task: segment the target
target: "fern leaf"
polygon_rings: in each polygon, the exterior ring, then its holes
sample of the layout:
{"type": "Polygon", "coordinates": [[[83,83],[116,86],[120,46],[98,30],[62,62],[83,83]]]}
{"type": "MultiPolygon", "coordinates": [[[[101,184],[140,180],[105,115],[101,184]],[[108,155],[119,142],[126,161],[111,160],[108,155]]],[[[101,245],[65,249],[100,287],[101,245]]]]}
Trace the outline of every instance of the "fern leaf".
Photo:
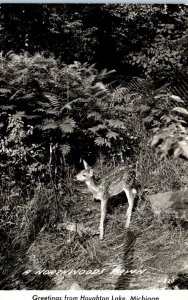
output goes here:
{"type": "Polygon", "coordinates": [[[171,99],[177,101],[175,102],[182,103],[183,105],[184,102],[180,97],[175,95],[171,95],[170,97],[171,99]]]}
{"type": "Polygon", "coordinates": [[[13,115],[14,118],[18,120],[22,120],[22,117],[25,116],[25,112],[23,111],[17,111],[19,112],[15,112],[17,113],[13,115]]]}
{"type": "Polygon", "coordinates": [[[146,112],[150,110],[150,107],[146,105],[141,105],[140,108],[140,112],[146,112]]]}
{"type": "Polygon", "coordinates": [[[63,155],[65,156],[70,153],[71,148],[69,144],[62,144],[64,145],[60,145],[60,149],[63,155]]]}
{"type": "Polygon", "coordinates": [[[102,75],[100,76],[105,77],[116,72],[115,70],[106,71],[108,70],[106,68],[102,70],[99,75],[102,75]]]}
{"type": "Polygon", "coordinates": [[[33,112],[33,113],[38,114],[39,113],[41,115],[46,115],[46,110],[41,108],[37,109],[36,108],[33,112]]]}
{"type": "Polygon", "coordinates": [[[23,100],[31,100],[35,97],[35,93],[30,93],[28,94],[27,94],[21,97],[23,100]]]}
{"type": "Polygon", "coordinates": [[[56,122],[52,119],[48,119],[50,120],[45,120],[45,124],[42,125],[42,129],[45,130],[52,129],[56,129],[58,126],[56,122]]]}
{"type": "Polygon", "coordinates": [[[3,95],[3,96],[8,94],[12,92],[8,89],[4,88],[0,88],[0,94],[3,95]]]}
{"type": "Polygon", "coordinates": [[[69,103],[65,105],[64,104],[64,108],[70,110],[72,109],[71,105],[69,103]]]}
{"type": "Polygon", "coordinates": [[[124,126],[125,123],[117,119],[116,120],[110,119],[112,120],[108,120],[108,123],[110,127],[116,128],[120,128],[125,129],[125,124],[124,126]]]}
{"type": "Polygon", "coordinates": [[[41,107],[48,110],[49,109],[51,109],[51,105],[49,103],[45,103],[40,101],[37,101],[37,104],[41,107]]]}
{"type": "Polygon", "coordinates": [[[144,123],[151,123],[152,122],[154,118],[151,116],[149,116],[143,119],[144,123]]]}
{"type": "Polygon", "coordinates": [[[5,106],[1,106],[0,109],[3,111],[9,111],[10,109],[10,111],[16,108],[15,107],[14,105],[3,105],[5,106]]]}
{"type": "Polygon", "coordinates": [[[119,135],[118,133],[111,131],[109,131],[106,136],[109,140],[110,139],[112,138],[116,140],[119,135]]]}
{"type": "Polygon", "coordinates": [[[56,108],[59,108],[60,106],[60,102],[58,98],[54,95],[46,94],[44,94],[45,98],[47,98],[49,101],[50,105],[56,108]]]}
{"type": "Polygon", "coordinates": [[[176,107],[172,109],[172,111],[177,112],[181,114],[188,115],[188,110],[187,110],[184,108],[180,107],[176,107]]]}
{"type": "Polygon", "coordinates": [[[74,119],[73,118],[69,118],[67,117],[59,126],[62,132],[65,133],[71,133],[73,132],[75,127],[76,127],[76,123],[74,119]]]}
{"type": "Polygon", "coordinates": [[[97,137],[95,140],[95,144],[98,146],[104,146],[106,143],[106,139],[102,137],[97,137]]]}
{"type": "Polygon", "coordinates": [[[92,118],[97,121],[98,120],[102,119],[101,118],[101,115],[99,113],[95,112],[92,112],[88,114],[87,117],[88,118],[92,118]]]}
{"type": "Polygon", "coordinates": [[[89,130],[93,132],[94,133],[98,132],[100,130],[106,129],[107,128],[106,125],[100,124],[96,126],[88,129],[89,130]]]}

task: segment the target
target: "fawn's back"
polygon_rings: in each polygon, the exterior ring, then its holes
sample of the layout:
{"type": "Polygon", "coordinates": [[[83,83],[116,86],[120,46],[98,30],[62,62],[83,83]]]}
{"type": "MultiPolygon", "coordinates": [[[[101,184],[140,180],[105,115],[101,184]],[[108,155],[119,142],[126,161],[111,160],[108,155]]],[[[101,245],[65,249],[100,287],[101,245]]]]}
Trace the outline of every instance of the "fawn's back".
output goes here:
{"type": "Polygon", "coordinates": [[[108,173],[102,177],[100,185],[103,186],[103,185],[108,188],[110,194],[114,192],[113,191],[117,189],[118,191],[118,187],[126,186],[130,187],[133,186],[135,179],[135,174],[134,170],[128,170],[127,172],[127,168],[124,166],[122,167],[118,167],[112,171],[108,173]]]}
{"type": "Polygon", "coordinates": [[[133,170],[126,170],[128,169],[124,166],[120,167],[118,167],[104,176],[101,180],[100,186],[102,190],[106,191],[110,197],[116,195],[124,190],[124,188],[130,188],[133,186],[135,179],[135,171],[133,170]]]}
{"type": "Polygon", "coordinates": [[[135,174],[134,170],[130,170],[128,169],[124,166],[117,167],[102,177],[100,183],[95,183],[93,179],[93,169],[91,168],[87,165],[85,165],[85,169],[80,172],[77,176],[77,180],[81,181],[86,183],[90,192],[93,194],[94,198],[102,200],[100,199],[104,197],[110,197],[116,195],[120,193],[124,190],[127,189],[131,189],[134,183],[135,179],[135,174]]]}

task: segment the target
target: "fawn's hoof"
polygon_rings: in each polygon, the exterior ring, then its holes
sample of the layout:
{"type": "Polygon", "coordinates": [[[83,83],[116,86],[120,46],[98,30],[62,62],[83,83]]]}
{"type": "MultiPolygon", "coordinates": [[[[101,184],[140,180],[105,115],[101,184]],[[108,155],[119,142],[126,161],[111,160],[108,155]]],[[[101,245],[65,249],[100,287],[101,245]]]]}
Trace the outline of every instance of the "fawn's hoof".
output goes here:
{"type": "Polygon", "coordinates": [[[104,236],[104,233],[99,233],[99,239],[102,240],[103,240],[104,236]]]}
{"type": "Polygon", "coordinates": [[[103,240],[104,236],[104,233],[101,233],[101,230],[99,233],[99,239],[102,240],[103,240]]]}

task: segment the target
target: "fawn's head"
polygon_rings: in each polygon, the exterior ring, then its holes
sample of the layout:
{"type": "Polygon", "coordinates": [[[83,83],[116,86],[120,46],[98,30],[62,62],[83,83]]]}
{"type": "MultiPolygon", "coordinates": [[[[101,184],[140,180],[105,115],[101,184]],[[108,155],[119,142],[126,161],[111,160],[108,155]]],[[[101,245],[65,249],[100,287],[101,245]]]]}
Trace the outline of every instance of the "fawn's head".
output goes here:
{"type": "Polygon", "coordinates": [[[93,177],[93,169],[89,166],[85,160],[83,160],[83,162],[85,169],[81,171],[81,172],[76,175],[76,179],[79,181],[84,182],[88,180],[93,177]]]}

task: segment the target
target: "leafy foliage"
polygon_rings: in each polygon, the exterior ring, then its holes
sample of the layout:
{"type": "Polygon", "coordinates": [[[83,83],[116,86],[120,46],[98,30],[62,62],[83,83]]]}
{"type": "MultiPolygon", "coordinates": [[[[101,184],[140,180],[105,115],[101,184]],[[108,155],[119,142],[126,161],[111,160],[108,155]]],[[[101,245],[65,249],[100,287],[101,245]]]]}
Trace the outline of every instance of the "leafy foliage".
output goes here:
{"type": "Polygon", "coordinates": [[[159,126],[161,127],[157,126],[154,130],[155,135],[154,136],[152,142],[152,146],[156,146],[155,147],[159,146],[162,153],[162,157],[164,157],[170,154],[173,154],[174,158],[181,157],[188,159],[188,133],[187,124],[188,118],[187,120],[188,113],[187,109],[180,107],[174,107],[169,113],[169,114],[168,118],[163,118],[163,123],[159,126]]]}
{"type": "Polygon", "coordinates": [[[167,75],[175,75],[178,70],[186,69],[187,43],[187,6],[183,5],[173,5],[107,4],[90,5],[86,4],[74,5],[65,4],[57,5],[45,4],[28,6],[23,4],[17,5],[7,4],[1,6],[2,15],[4,15],[2,45],[2,49],[6,51],[14,49],[18,53],[23,49],[32,53],[44,51],[54,53],[56,57],[61,57],[63,61],[69,64],[74,60],[83,62],[87,61],[91,63],[96,62],[100,68],[106,67],[110,69],[116,68],[126,75],[135,74],[141,77],[145,77],[159,80],[167,75]],[[33,20],[32,15],[35,15],[35,23],[33,20]]]}
{"type": "Polygon", "coordinates": [[[188,112],[185,106],[185,102],[178,96],[166,93],[162,92],[153,97],[153,100],[155,100],[155,103],[150,102],[150,106],[148,106],[147,112],[148,116],[142,119],[152,131],[155,136],[151,136],[152,140],[151,146],[158,148],[162,154],[162,157],[165,157],[173,153],[175,159],[180,156],[188,157],[187,146],[188,136],[187,125],[188,117],[188,112]]]}
{"type": "Polygon", "coordinates": [[[158,20],[154,28],[154,24],[150,19],[156,19],[156,14],[160,14],[157,8],[152,10],[152,14],[150,14],[149,18],[151,17],[145,25],[146,26],[151,25],[150,29],[152,34],[148,40],[146,45],[143,41],[143,46],[141,51],[135,50],[129,53],[127,59],[131,64],[142,68],[147,77],[151,77],[154,79],[160,79],[168,74],[172,74],[172,75],[178,71],[183,69],[186,63],[185,59],[186,53],[186,48],[183,41],[187,38],[187,27],[186,8],[184,12],[180,6],[177,10],[170,7],[172,6],[165,6],[165,8],[160,12],[161,16],[158,20]],[[182,31],[182,34],[179,32],[182,31]]]}
{"type": "Polygon", "coordinates": [[[39,174],[44,178],[50,178],[45,173],[48,167],[54,162],[53,168],[58,168],[70,157],[72,162],[77,161],[84,156],[88,156],[90,151],[95,156],[98,151],[106,154],[122,152],[126,155],[129,150],[133,150],[133,146],[136,142],[138,133],[132,131],[135,112],[127,108],[137,95],[128,94],[126,89],[119,87],[112,91],[107,84],[102,83],[113,71],[103,70],[99,73],[94,65],[82,64],[78,62],[68,65],[62,64],[52,56],[46,57],[42,54],[29,55],[26,51],[19,55],[11,52],[0,58],[1,70],[0,95],[2,103],[0,114],[0,127],[2,139],[1,145],[2,169],[7,175],[7,160],[11,167],[11,172],[13,180],[16,172],[33,181],[33,175],[39,174]]]}

